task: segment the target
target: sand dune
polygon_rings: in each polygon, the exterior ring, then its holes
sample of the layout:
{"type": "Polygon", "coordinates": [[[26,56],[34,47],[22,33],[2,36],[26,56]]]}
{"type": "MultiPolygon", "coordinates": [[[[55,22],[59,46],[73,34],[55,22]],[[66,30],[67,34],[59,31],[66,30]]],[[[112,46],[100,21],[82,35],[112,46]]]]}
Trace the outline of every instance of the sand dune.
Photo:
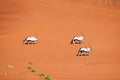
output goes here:
{"type": "Polygon", "coordinates": [[[118,2],[112,1],[112,6],[108,1],[106,2],[95,0],[90,1],[88,0],[33,0],[0,0],[0,45],[1,43],[0,50],[0,79],[5,80],[45,80],[36,75],[42,72],[49,74],[54,75],[54,80],[120,80],[120,68],[119,70],[120,64],[120,49],[119,51],[120,43],[120,36],[119,38],[120,32],[120,9],[119,11],[120,6],[118,2]],[[89,43],[94,48],[89,57],[81,57],[76,55],[80,47],[89,46],[89,43]],[[74,35],[81,35],[81,31],[86,37],[85,41],[80,45],[71,45],[70,42],[74,35]],[[22,44],[23,39],[27,36],[35,36],[39,37],[38,43],[34,45],[26,45],[22,44]],[[26,69],[30,60],[34,63],[32,65],[38,70],[35,74],[26,69]],[[6,66],[12,64],[10,65],[14,65],[14,69],[7,69],[6,66]],[[7,71],[8,76],[3,76],[1,75],[7,71]],[[87,61],[90,64],[86,64],[87,61]]]}

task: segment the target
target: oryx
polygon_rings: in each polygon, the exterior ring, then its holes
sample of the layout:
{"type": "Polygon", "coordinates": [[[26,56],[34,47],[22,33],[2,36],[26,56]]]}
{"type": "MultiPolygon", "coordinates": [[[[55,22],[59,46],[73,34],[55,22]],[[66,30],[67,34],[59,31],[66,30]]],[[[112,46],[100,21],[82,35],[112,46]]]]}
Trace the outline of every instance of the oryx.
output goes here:
{"type": "Polygon", "coordinates": [[[24,44],[36,44],[38,40],[38,38],[36,37],[32,36],[30,37],[26,37],[23,41],[24,44]]]}
{"type": "Polygon", "coordinates": [[[85,36],[82,34],[81,36],[77,36],[73,37],[72,42],[71,40],[71,44],[81,44],[84,39],[85,41],[85,36]]]}
{"type": "Polygon", "coordinates": [[[78,51],[77,56],[89,56],[89,54],[92,49],[92,47],[81,47],[78,51]],[[84,52],[84,53],[83,54],[83,52],[84,52]]]}

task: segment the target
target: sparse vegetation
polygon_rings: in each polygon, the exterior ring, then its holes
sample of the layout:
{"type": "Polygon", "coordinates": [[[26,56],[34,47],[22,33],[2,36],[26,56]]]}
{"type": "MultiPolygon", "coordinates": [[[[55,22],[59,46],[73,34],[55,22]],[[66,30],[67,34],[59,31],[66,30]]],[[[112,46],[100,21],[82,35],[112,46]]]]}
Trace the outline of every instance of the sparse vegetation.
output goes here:
{"type": "MultiPolygon", "coordinates": [[[[7,68],[14,68],[14,66],[12,65],[7,65],[7,68]]],[[[8,76],[8,73],[4,73],[1,75],[5,76],[8,76]]]]}
{"type": "MultiPolygon", "coordinates": [[[[42,77],[46,80],[52,80],[54,78],[50,75],[46,75],[45,73],[41,73],[37,75],[41,77],[42,77]]],[[[32,71],[30,72],[37,72],[37,70],[33,68],[31,64],[33,63],[31,62],[27,63],[30,65],[26,68],[32,71]]]]}
{"type": "Polygon", "coordinates": [[[8,74],[7,73],[3,73],[3,76],[8,76],[8,74]]]}
{"type": "Polygon", "coordinates": [[[45,73],[41,73],[39,74],[38,75],[38,76],[43,77],[47,76],[46,75],[45,73]]]}
{"type": "Polygon", "coordinates": [[[28,66],[27,69],[32,69],[32,67],[30,66],[28,66]]]}
{"type": "Polygon", "coordinates": [[[36,69],[32,69],[31,72],[37,72],[37,70],[36,69]]]}
{"type": "Polygon", "coordinates": [[[54,78],[50,75],[46,75],[45,73],[39,73],[41,74],[37,74],[39,75],[37,76],[44,77],[45,80],[52,80],[54,78]]]}
{"type": "Polygon", "coordinates": [[[14,66],[12,65],[8,65],[7,68],[14,68],[14,66]]]}
{"type": "Polygon", "coordinates": [[[33,62],[29,62],[30,66],[32,63],[33,62]]]}
{"type": "Polygon", "coordinates": [[[34,67],[31,66],[32,63],[31,60],[28,64],[30,65],[26,68],[28,69],[32,69],[31,72],[37,72],[37,70],[32,68],[34,67]]]}
{"type": "Polygon", "coordinates": [[[44,78],[47,80],[52,80],[54,78],[50,75],[48,75],[44,78]]]}

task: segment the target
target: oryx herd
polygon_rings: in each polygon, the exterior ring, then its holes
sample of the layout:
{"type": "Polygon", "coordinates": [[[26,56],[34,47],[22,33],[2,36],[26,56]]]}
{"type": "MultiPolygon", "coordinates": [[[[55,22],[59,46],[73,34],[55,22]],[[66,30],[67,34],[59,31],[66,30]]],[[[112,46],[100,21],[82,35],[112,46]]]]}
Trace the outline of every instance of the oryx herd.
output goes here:
{"type": "MultiPolygon", "coordinates": [[[[78,51],[77,56],[89,56],[90,54],[91,49],[92,51],[92,47],[90,46],[88,47],[81,47],[78,51]]],[[[32,44],[36,44],[39,39],[40,38],[33,36],[29,36],[31,37],[27,37],[23,40],[23,44],[27,44],[25,45],[32,44]]],[[[83,34],[80,36],[74,36],[72,40],[71,39],[71,44],[83,44],[81,43],[85,40],[85,36],[83,34]]]]}
{"type": "MultiPolygon", "coordinates": [[[[88,47],[81,47],[78,51],[77,56],[89,56],[90,54],[91,49],[92,51],[92,47],[90,46],[88,47]],[[84,53],[83,54],[83,52],[84,52],[84,53]]],[[[83,34],[80,36],[74,36],[71,42],[71,44],[83,44],[81,43],[85,40],[85,36],[83,34]]]]}

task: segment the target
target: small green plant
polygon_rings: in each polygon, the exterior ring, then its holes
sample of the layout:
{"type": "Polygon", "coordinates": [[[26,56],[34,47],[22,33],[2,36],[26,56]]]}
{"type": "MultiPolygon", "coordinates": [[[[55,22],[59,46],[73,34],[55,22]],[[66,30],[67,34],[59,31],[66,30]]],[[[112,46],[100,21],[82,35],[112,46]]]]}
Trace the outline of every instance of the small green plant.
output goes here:
{"type": "Polygon", "coordinates": [[[32,63],[33,62],[29,62],[30,66],[32,63]]]}
{"type": "Polygon", "coordinates": [[[8,74],[7,73],[3,73],[3,76],[8,76],[8,74]]]}
{"type": "Polygon", "coordinates": [[[37,70],[33,69],[32,68],[31,72],[37,72],[37,70]]]}
{"type": "Polygon", "coordinates": [[[52,80],[54,78],[50,75],[48,75],[44,78],[47,80],[52,80]]]}
{"type": "MultiPolygon", "coordinates": [[[[50,75],[46,75],[45,73],[42,73],[38,74],[38,76],[42,77],[46,80],[52,80],[54,78],[50,75]]],[[[32,64],[31,66],[32,62],[27,63],[30,65],[26,68],[32,71],[30,72],[37,72],[37,70],[33,68],[32,69],[32,64]]]]}
{"type": "Polygon", "coordinates": [[[47,76],[46,75],[45,73],[41,73],[39,74],[38,75],[38,76],[43,77],[47,76]]]}
{"type": "Polygon", "coordinates": [[[30,66],[28,66],[27,69],[32,69],[32,67],[30,66]]]}

